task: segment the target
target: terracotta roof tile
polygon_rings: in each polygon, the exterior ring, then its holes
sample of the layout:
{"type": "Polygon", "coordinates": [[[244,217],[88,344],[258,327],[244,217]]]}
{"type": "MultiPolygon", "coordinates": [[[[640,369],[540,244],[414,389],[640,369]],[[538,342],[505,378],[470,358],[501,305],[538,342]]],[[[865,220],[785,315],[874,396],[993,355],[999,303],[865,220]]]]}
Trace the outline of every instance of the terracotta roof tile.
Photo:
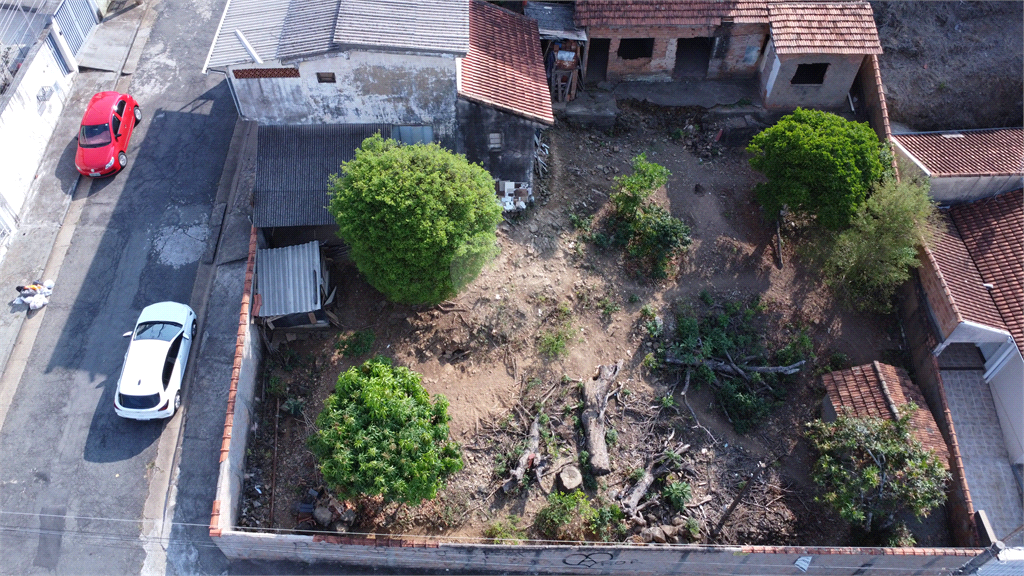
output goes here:
{"type": "MultiPolygon", "coordinates": [[[[970,255],[982,282],[992,284],[992,290],[985,290],[1003,323],[982,322],[987,324],[1008,329],[1019,348],[1024,354],[1024,190],[1017,190],[981,200],[951,207],[948,212],[955,225],[966,252],[970,255]]],[[[974,317],[962,311],[964,319],[981,321],[981,317],[974,317]]],[[[943,274],[947,277],[957,274],[957,270],[944,270],[943,274]]]]}
{"type": "Polygon", "coordinates": [[[882,52],[871,7],[867,2],[788,2],[784,3],[768,2],[768,10],[772,37],[776,52],[781,55],[790,54],[881,54],[882,52]]]}
{"type": "Polygon", "coordinates": [[[919,407],[911,420],[913,436],[927,449],[933,450],[945,466],[948,461],[948,450],[935,421],[920,390],[911,380],[904,369],[876,362],[826,374],[821,377],[837,413],[842,413],[846,407],[857,418],[873,418],[894,419],[882,388],[882,381],[893,403],[898,410],[911,401],[919,407]]]}
{"type": "Polygon", "coordinates": [[[1024,128],[1009,128],[900,134],[893,135],[894,140],[917,159],[932,176],[976,176],[1019,175],[1024,174],[1024,128]]]}
{"type": "Polygon", "coordinates": [[[942,223],[945,229],[939,234],[936,244],[931,251],[937,266],[949,290],[952,305],[963,319],[1006,330],[1006,326],[990,295],[983,285],[984,281],[956,226],[948,213],[943,216],[942,223]]]}
{"type": "Polygon", "coordinates": [[[763,0],[757,1],[744,0],[734,1],[676,0],[650,1],[640,0],[576,0],[575,22],[580,26],[624,27],[646,26],[695,26],[720,25],[723,18],[731,18],[734,23],[764,24],[768,22],[767,2],[763,0]]]}
{"type": "Polygon", "coordinates": [[[554,124],[554,119],[542,56],[539,33],[536,21],[479,0],[471,0],[469,12],[469,51],[462,61],[459,95],[469,100],[493,107],[549,125],[554,124]]]}

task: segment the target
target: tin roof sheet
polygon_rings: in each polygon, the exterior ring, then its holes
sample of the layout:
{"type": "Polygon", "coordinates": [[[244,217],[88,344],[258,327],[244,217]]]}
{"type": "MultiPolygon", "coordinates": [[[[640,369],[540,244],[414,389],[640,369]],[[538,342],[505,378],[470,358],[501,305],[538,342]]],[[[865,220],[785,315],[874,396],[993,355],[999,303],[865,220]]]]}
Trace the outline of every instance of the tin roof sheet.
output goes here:
{"type": "Polygon", "coordinates": [[[465,55],[469,48],[469,4],[467,0],[436,0],[426,3],[421,0],[346,0],[339,6],[333,39],[335,43],[343,45],[370,46],[465,55]]]}
{"type": "Polygon", "coordinates": [[[329,176],[340,172],[341,163],[350,160],[364,139],[378,132],[386,137],[392,135],[392,126],[387,124],[337,124],[333,125],[267,125],[258,127],[257,161],[254,194],[253,224],[258,227],[312,226],[334,224],[334,219],[326,209],[329,202],[329,176]]]}
{"type": "Polygon", "coordinates": [[[321,308],[320,294],[321,262],[319,242],[313,241],[306,244],[284,247],[258,250],[256,257],[256,271],[257,293],[262,301],[257,316],[268,317],[316,311],[321,308]]]}
{"type": "Polygon", "coordinates": [[[577,28],[574,22],[574,5],[569,3],[543,2],[528,2],[524,8],[524,15],[537,21],[540,37],[544,39],[569,39],[583,41],[588,40],[585,31],[577,28]]]}

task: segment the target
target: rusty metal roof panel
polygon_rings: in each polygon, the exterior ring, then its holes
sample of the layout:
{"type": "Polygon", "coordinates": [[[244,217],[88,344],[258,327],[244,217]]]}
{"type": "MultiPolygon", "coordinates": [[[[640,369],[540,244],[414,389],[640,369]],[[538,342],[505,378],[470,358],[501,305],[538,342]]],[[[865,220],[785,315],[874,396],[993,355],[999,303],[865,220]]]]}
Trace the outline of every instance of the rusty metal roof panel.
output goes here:
{"type": "Polygon", "coordinates": [[[306,244],[285,247],[258,250],[256,257],[256,271],[257,293],[260,297],[259,317],[268,317],[316,311],[322,307],[320,297],[321,261],[318,241],[313,241],[306,244]]]}

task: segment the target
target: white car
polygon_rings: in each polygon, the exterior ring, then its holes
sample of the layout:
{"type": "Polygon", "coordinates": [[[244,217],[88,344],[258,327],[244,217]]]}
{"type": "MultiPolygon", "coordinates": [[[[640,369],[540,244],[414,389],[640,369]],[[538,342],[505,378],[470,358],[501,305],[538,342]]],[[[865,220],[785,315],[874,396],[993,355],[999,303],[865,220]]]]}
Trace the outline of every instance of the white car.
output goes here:
{"type": "Polygon", "coordinates": [[[173,416],[181,402],[181,384],[196,331],[196,315],[188,305],[172,302],[162,302],[148,306],[141,312],[134,330],[125,333],[123,337],[131,337],[115,396],[115,414],[125,418],[143,420],[166,418],[173,416]]]}

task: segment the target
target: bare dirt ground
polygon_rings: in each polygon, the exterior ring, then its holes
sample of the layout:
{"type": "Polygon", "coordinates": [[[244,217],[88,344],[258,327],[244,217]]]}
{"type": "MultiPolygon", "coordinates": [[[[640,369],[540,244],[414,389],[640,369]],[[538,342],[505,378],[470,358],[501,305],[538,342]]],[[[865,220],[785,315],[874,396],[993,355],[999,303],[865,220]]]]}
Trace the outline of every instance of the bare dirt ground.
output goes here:
{"type": "Polygon", "coordinates": [[[892,1],[888,2],[871,2],[884,54],[879,57],[882,78],[887,90],[887,103],[891,120],[921,131],[1021,126],[1024,121],[1024,2],[914,2],[892,1]]]}
{"type": "MultiPolygon", "coordinates": [[[[627,102],[613,135],[561,124],[545,133],[550,173],[539,184],[545,198],[521,217],[499,226],[500,255],[458,298],[432,308],[394,305],[362,281],[349,263],[333,269],[341,297],[337,310],[346,331],[371,330],[377,335],[371,354],[385,354],[423,375],[425,388],[450,400],[451,436],[463,446],[465,465],[435,501],[401,511],[364,502],[352,522],[338,521],[343,504],[320,526],[309,517],[313,506],[331,504],[322,492],[313,457],[303,443],[339,373],[367,358],[345,358],[335,350],[337,331],[290,343],[270,355],[260,392],[263,396],[248,454],[249,466],[239,524],[256,528],[308,529],[481,538],[492,523],[517,515],[527,537],[538,537],[529,527],[554,484],[554,472],[577,461],[585,442],[578,425],[581,381],[593,377],[598,366],[624,360],[623,391],[611,399],[607,420],[618,436],[610,449],[613,473],[584,484],[594,502],[612,502],[636,481],[630,476],[666,438],[691,445],[682,459],[691,472],[676,477],[692,485],[691,505],[680,514],[662,503],[645,508],[643,521],[610,538],[638,540],[643,525],[672,525],[692,518],[700,532],[669,541],[838,545],[850,543],[849,526],[814,500],[808,449],[801,437],[802,424],[818,416],[823,393],[817,373],[833,352],[842,352],[854,365],[878,359],[897,363],[902,353],[899,327],[893,318],[852,313],[838,307],[813,271],[804,270],[787,243],[782,268],[777,263],[772,229],[763,222],[751,191],[760,176],[750,168],[743,147],[707,147],[704,135],[715,135],[720,122],[698,110],[664,109],[627,102]],[[790,383],[786,400],[765,422],[743,436],[735,432],[708,387],[692,387],[682,399],[679,371],[645,368],[641,359],[655,348],[641,318],[641,307],[650,305],[670,331],[677,310],[694,304],[704,289],[720,303],[758,297],[767,305],[763,322],[767,340],[782,342],[804,329],[812,338],[817,359],[790,383]],[[614,176],[629,170],[629,159],[642,152],[673,172],[668,184],[652,198],[692,227],[693,242],[673,279],[654,283],[631,271],[620,251],[600,251],[572,226],[570,217],[606,212],[614,176]],[[541,444],[550,474],[507,496],[501,490],[538,408],[545,414],[541,444]],[[566,321],[572,326],[565,356],[553,360],[540,352],[538,337],[566,321]],[[759,463],[769,466],[742,500],[716,539],[709,535],[759,463]],[[671,139],[670,134],[688,124],[694,126],[696,143],[671,139]],[[290,397],[303,403],[300,416],[277,408],[290,397]],[[275,399],[266,388],[284,384],[288,390],[275,399]],[[661,398],[674,393],[670,407],[661,398]]],[[[916,526],[919,545],[948,545],[940,510],[928,526],[916,526]]],[[[661,481],[649,493],[657,497],[661,481]]]]}

